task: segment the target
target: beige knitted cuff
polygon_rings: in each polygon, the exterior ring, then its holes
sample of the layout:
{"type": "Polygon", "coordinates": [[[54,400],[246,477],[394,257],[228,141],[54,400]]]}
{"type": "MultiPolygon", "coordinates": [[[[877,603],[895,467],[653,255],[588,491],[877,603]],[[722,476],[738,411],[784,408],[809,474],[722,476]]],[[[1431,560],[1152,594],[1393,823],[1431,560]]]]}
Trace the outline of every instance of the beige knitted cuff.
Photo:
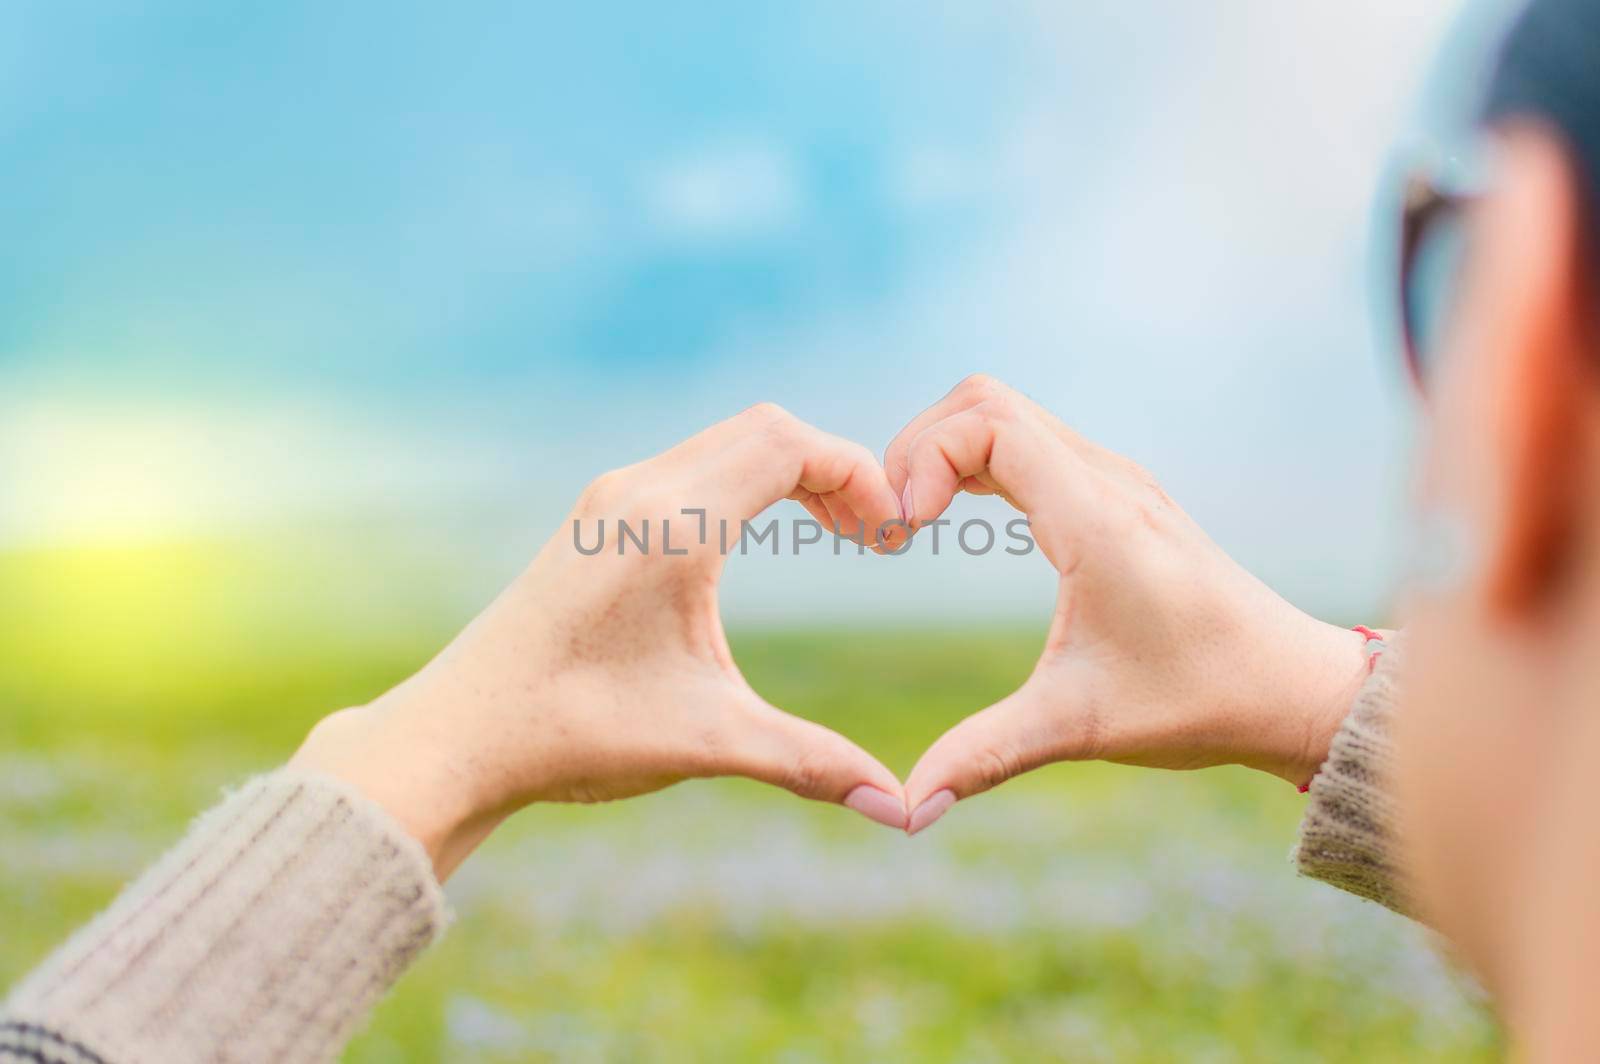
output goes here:
{"type": "Polygon", "coordinates": [[[1383,653],[1332,742],[1328,759],[1310,784],[1308,806],[1300,828],[1299,841],[1292,855],[1301,873],[1410,916],[1395,864],[1393,796],[1389,784],[1392,761],[1391,719],[1395,710],[1403,648],[1392,645],[1383,653]]]}
{"type": "MultiPolygon", "coordinates": [[[[185,837],[13,991],[0,1020],[0,1039],[35,1039],[119,1064],[186,1061],[320,1061],[334,1058],[377,1000],[448,923],[447,907],[425,852],[379,806],[345,785],[326,776],[286,769],[253,780],[196,820],[185,837]]],[[[76,1059],[62,1054],[37,1060],[76,1059]]]]}

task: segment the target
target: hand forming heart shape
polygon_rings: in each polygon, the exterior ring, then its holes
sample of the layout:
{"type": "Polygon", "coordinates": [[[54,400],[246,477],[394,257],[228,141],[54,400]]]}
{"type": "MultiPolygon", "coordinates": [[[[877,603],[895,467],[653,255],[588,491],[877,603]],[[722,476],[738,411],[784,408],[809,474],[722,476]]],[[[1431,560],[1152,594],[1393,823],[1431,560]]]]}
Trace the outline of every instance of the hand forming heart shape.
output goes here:
{"type": "Polygon", "coordinates": [[[1277,595],[1223,553],[1140,466],[1085,439],[1036,404],[990,377],[970,377],[905,427],[886,451],[885,466],[914,530],[940,517],[957,491],[999,495],[1028,516],[1033,537],[1059,574],[1056,608],[1040,660],[1020,690],[953,727],[920,758],[905,785],[911,833],[926,827],[954,803],[1033,768],[1057,761],[1097,759],[1155,767],[1194,768],[1238,762],[1302,784],[1315,773],[1361,681],[1361,636],[1310,618],[1277,595]]]}
{"type": "Polygon", "coordinates": [[[799,795],[848,805],[880,823],[916,833],[960,800],[1046,762],[1093,758],[1176,768],[1239,761],[1298,782],[1310,776],[1359,679],[1360,638],[1302,615],[1226,557],[1140,467],[1085,440],[1026,398],[987,377],[972,377],[910,423],[891,443],[882,466],[865,448],[819,431],[772,405],[754,407],[647,461],[602,476],[585,491],[571,517],[572,536],[558,534],[507,590],[422,671],[369,705],[335,714],[313,730],[296,761],[346,777],[390,809],[428,847],[442,878],[507,814],[532,801],[603,801],[648,792],[694,776],[742,775],[777,784],[799,795]],[[953,727],[921,757],[906,784],[852,741],[765,703],[739,674],[723,632],[716,597],[730,525],[735,529],[779,499],[793,498],[830,526],[856,529],[874,550],[895,549],[942,514],[958,491],[999,495],[1029,517],[1035,539],[1059,574],[1057,607],[1042,657],[1020,690],[953,727]],[[580,530],[610,521],[613,550],[589,550],[580,530]]]}

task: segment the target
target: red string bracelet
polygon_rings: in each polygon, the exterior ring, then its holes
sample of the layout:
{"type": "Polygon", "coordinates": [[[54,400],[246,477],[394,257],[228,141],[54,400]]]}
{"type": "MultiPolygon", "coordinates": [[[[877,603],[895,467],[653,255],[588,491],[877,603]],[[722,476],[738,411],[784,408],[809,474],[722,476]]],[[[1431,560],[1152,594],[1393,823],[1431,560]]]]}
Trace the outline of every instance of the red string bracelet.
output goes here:
{"type": "Polygon", "coordinates": [[[1364,649],[1368,656],[1368,670],[1369,674],[1375,669],[1378,658],[1386,647],[1385,637],[1379,632],[1365,626],[1358,625],[1351,630],[1361,635],[1367,640],[1364,649]]]}
{"type": "MultiPolygon", "coordinates": [[[[1382,633],[1363,625],[1357,625],[1351,630],[1363,636],[1366,641],[1363,648],[1363,652],[1367,658],[1367,670],[1369,675],[1374,671],[1379,657],[1386,647],[1386,640],[1382,633]]],[[[1298,791],[1303,794],[1308,792],[1316,774],[1305,783],[1298,786],[1298,791]]]]}

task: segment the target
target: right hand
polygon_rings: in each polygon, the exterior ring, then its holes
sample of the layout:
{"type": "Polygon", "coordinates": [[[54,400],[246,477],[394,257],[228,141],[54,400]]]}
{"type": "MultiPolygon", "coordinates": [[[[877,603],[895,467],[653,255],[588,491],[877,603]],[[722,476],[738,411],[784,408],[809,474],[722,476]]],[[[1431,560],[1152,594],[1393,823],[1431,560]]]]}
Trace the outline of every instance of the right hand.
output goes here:
{"type": "Polygon", "coordinates": [[[910,831],[922,830],[954,803],[1048,762],[1095,759],[1177,770],[1238,762],[1302,784],[1317,771],[1365,673],[1360,635],[1316,621],[1288,603],[1227,557],[1139,465],[1094,445],[1027,398],[989,377],[972,376],[910,423],[887,448],[885,466],[914,530],[941,516],[957,491],[998,495],[1029,517],[1032,534],[1059,576],[1056,608],[1041,659],[1020,690],[953,727],[922,756],[906,783],[910,831]]]}
{"type": "Polygon", "coordinates": [[[720,530],[725,522],[735,543],[742,523],[785,497],[799,500],[815,515],[872,531],[898,523],[899,505],[877,460],[865,448],[821,432],[774,406],[762,405],[720,423],[655,458],[600,477],[585,491],[572,515],[525,571],[428,666],[371,704],[332,715],[312,732],[294,763],[341,776],[375,799],[424,842],[442,879],[505,815],[533,801],[595,802],[643,794],[691,777],[742,775],[774,784],[807,798],[842,803],[891,828],[904,827],[903,793],[897,776],[843,735],[770,706],[748,685],[733,660],[720,621],[717,593],[723,562],[720,530]],[[618,548],[617,520],[637,531],[648,522],[650,549],[618,548]],[[585,556],[573,538],[576,521],[588,546],[604,520],[605,550],[585,556]]]}

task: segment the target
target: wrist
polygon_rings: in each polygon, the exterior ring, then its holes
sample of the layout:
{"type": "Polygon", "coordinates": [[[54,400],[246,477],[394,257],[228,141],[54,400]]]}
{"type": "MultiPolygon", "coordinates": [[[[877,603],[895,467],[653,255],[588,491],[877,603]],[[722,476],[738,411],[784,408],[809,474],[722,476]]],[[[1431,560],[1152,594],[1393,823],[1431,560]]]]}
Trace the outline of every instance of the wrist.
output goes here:
{"type": "Polygon", "coordinates": [[[337,711],[317,723],[288,764],[329,775],[357,789],[389,813],[396,823],[421,844],[432,862],[438,880],[443,883],[502,820],[505,813],[487,807],[475,797],[470,776],[453,765],[443,745],[425,738],[403,734],[404,722],[397,715],[376,704],[337,711]]]}
{"type": "Polygon", "coordinates": [[[1367,637],[1359,632],[1309,619],[1309,623],[1286,659],[1291,671],[1291,679],[1285,690],[1286,701],[1278,706],[1288,725],[1282,754],[1267,770],[1300,788],[1306,786],[1326,762],[1333,741],[1369,673],[1366,649],[1367,637]]]}

